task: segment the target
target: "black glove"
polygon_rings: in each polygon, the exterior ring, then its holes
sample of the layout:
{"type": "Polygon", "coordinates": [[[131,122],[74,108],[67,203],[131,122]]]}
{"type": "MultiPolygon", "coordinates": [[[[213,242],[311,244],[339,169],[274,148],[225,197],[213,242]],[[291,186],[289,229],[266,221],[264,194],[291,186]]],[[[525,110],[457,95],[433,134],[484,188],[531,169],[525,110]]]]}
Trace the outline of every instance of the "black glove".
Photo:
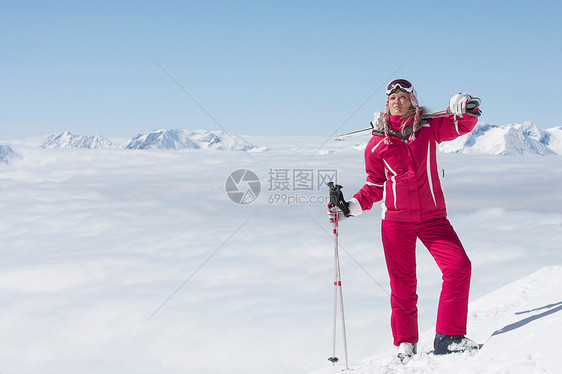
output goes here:
{"type": "Polygon", "coordinates": [[[328,185],[330,189],[330,200],[329,207],[338,207],[343,213],[345,217],[349,217],[350,215],[349,203],[344,200],[343,194],[340,189],[344,188],[340,185],[336,185],[335,186],[333,182],[329,182],[328,185]]]}

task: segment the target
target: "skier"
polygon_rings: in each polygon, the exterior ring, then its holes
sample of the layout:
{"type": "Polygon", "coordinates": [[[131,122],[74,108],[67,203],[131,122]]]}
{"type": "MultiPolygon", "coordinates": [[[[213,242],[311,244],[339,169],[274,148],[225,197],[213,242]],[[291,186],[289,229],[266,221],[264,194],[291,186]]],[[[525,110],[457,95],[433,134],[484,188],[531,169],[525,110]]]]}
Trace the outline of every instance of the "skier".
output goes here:
{"type": "Polygon", "coordinates": [[[446,117],[421,120],[427,110],[419,105],[413,85],[405,79],[398,79],[388,83],[385,112],[375,112],[373,135],[365,150],[366,183],[351,200],[345,201],[342,194],[338,205],[344,210],[329,205],[329,214],[332,220],[337,213],[339,220],[358,215],[372,207],[373,203],[383,200],[382,209],[382,239],[391,288],[391,326],[394,342],[398,349],[397,359],[405,363],[416,353],[418,338],[416,258],[415,249],[417,237],[426,246],[443,274],[443,282],[439,303],[434,344],[434,354],[442,354],[477,349],[477,344],[465,337],[471,269],[471,263],[447,216],[438,157],[438,144],[458,137],[471,131],[477,123],[477,117],[467,113],[466,105],[468,101],[480,100],[465,93],[456,94],[450,100],[446,117]]]}

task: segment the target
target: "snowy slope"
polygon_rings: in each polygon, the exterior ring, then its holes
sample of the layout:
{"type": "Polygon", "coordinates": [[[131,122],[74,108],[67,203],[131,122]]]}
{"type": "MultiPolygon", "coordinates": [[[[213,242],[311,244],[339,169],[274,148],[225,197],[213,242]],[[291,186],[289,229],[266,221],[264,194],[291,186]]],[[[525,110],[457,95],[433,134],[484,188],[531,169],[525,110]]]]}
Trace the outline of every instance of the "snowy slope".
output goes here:
{"type": "MultiPolygon", "coordinates": [[[[469,308],[469,322],[470,337],[481,345],[481,352],[457,354],[446,356],[435,356],[429,353],[432,348],[433,330],[421,335],[419,346],[419,353],[406,365],[398,363],[394,360],[395,348],[379,356],[375,356],[364,359],[359,365],[351,365],[353,372],[358,374],[401,373],[405,374],[460,373],[488,373],[525,374],[534,372],[555,373],[559,368],[556,358],[559,350],[558,338],[562,333],[562,265],[544,268],[524,278],[503,287],[470,303],[469,308]]],[[[313,374],[324,374],[341,373],[343,365],[313,372],[313,374]]]]}
{"type": "Polygon", "coordinates": [[[51,135],[40,145],[44,148],[81,148],[92,149],[111,148],[116,146],[110,141],[102,136],[96,135],[90,135],[86,136],[80,135],[76,135],[67,131],[57,135],[51,135]]]}
{"type": "Polygon", "coordinates": [[[483,123],[478,123],[471,133],[467,134],[452,141],[441,144],[440,148],[442,152],[449,153],[478,154],[513,155],[527,155],[531,154],[546,155],[552,155],[556,154],[561,137],[554,129],[542,130],[530,122],[525,122],[522,124],[511,124],[499,126],[483,123]],[[551,143],[553,147],[549,147],[551,143]]]}
{"type": "Polygon", "coordinates": [[[559,369],[559,364],[555,358],[559,357],[559,341],[558,337],[562,336],[562,265],[544,268],[529,276],[504,287],[471,303],[470,310],[470,323],[474,337],[485,343],[473,366],[480,372],[491,371],[495,372],[524,373],[535,372],[556,373],[559,369]],[[494,331],[488,340],[483,340],[490,331],[494,331]]]}

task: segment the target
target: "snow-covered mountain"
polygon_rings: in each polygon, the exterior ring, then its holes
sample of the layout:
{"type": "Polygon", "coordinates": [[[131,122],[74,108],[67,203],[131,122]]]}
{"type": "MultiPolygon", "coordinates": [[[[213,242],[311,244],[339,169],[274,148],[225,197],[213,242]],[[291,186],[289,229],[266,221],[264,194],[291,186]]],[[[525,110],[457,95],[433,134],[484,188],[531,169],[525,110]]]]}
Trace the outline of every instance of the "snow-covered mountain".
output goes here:
{"type": "MultiPolygon", "coordinates": [[[[239,136],[222,131],[173,129],[161,129],[139,135],[121,144],[114,143],[100,135],[89,135],[85,136],[75,135],[67,131],[57,135],[51,135],[40,142],[41,148],[82,148],[93,149],[114,148],[137,149],[205,149],[261,152],[268,147],[258,147],[239,136]]],[[[445,153],[508,155],[562,155],[562,126],[544,130],[527,121],[522,124],[495,125],[486,123],[478,123],[472,132],[452,141],[441,143],[440,150],[445,153]]],[[[333,151],[342,150],[342,144],[337,144],[337,147],[328,147],[333,151]]],[[[354,145],[355,149],[364,149],[364,144],[354,145]]]]}
{"type": "Polygon", "coordinates": [[[0,163],[8,163],[12,160],[18,158],[22,157],[12,149],[10,145],[4,144],[0,144],[0,163]]]}
{"type": "Polygon", "coordinates": [[[91,149],[112,148],[116,147],[110,140],[98,135],[91,135],[85,136],[73,134],[67,131],[57,135],[51,135],[45,140],[41,146],[44,148],[82,148],[91,149]]]}
{"type": "Polygon", "coordinates": [[[449,153],[478,154],[513,155],[528,155],[532,154],[547,155],[562,154],[562,132],[561,128],[554,128],[546,130],[542,130],[532,123],[527,121],[522,124],[510,124],[499,126],[486,123],[478,123],[472,132],[452,141],[441,144],[440,148],[442,152],[449,153]]]}
{"type": "Polygon", "coordinates": [[[185,130],[177,129],[171,130],[156,130],[146,134],[140,134],[123,145],[124,148],[129,149],[197,149],[200,147],[189,138],[188,134],[185,130]]]}
{"type": "Polygon", "coordinates": [[[170,130],[156,130],[146,134],[141,134],[124,144],[123,148],[130,149],[205,149],[228,150],[242,151],[249,150],[256,148],[254,145],[246,141],[239,136],[221,131],[195,130],[172,129],[170,130]]]}
{"type": "Polygon", "coordinates": [[[41,148],[76,148],[97,149],[114,148],[137,149],[204,149],[227,150],[241,151],[252,150],[259,150],[256,146],[246,141],[237,135],[221,131],[197,130],[173,129],[165,130],[157,130],[144,134],[140,134],[132,139],[122,144],[117,144],[102,136],[98,135],[76,135],[66,131],[57,135],[51,135],[41,142],[41,148]]]}
{"type": "Polygon", "coordinates": [[[562,126],[558,126],[560,127],[555,127],[548,129],[544,131],[550,136],[548,145],[550,149],[557,153],[557,154],[562,155],[562,126]]]}

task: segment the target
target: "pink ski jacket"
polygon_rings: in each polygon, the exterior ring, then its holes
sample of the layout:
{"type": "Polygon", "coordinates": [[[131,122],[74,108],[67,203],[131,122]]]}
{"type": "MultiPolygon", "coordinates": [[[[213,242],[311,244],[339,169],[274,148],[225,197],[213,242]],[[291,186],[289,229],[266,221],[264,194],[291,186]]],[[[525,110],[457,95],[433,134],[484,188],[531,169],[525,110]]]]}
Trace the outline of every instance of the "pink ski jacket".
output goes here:
{"type": "Polygon", "coordinates": [[[431,119],[423,121],[413,140],[409,137],[403,140],[395,135],[390,135],[390,142],[385,142],[384,136],[378,135],[373,135],[365,150],[365,164],[367,175],[366,183],[360,191],[354,195],[351,205],[360,205],[362,211],[370,209],[374,203],[383,200],[382,211],[382,218],[387,221],[418,223],[446,217],[446,205],[441,180],[441,169],[439,163],[438,144],[444,141],[452,140],[471,131],[477,123],[477,117],[466,115],[454,121],[452,115],[446,117],[431,119]]]}

